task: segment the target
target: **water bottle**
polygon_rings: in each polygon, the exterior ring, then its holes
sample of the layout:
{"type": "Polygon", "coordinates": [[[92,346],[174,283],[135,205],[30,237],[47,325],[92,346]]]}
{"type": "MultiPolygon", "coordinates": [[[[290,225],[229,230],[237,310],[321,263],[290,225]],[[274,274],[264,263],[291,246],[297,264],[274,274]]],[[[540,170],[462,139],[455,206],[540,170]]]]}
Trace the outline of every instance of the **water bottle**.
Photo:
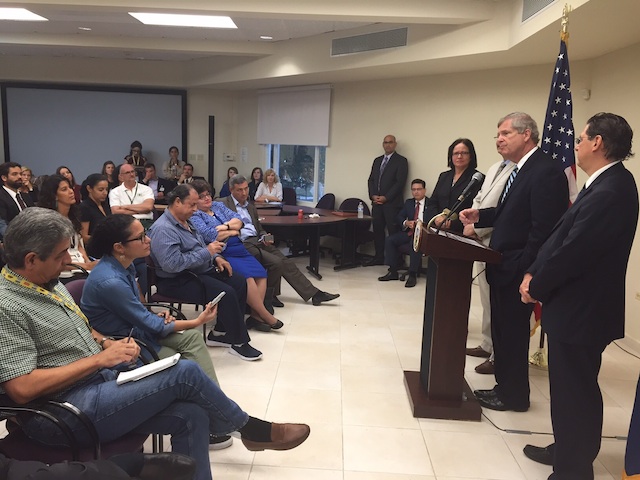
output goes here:
{"type": "Polygon", "coordinates": [[[357,208],[357,217],[360,218],[364,218],[364,206],[362,202],[363,201],[360,201],[357,208]]]}

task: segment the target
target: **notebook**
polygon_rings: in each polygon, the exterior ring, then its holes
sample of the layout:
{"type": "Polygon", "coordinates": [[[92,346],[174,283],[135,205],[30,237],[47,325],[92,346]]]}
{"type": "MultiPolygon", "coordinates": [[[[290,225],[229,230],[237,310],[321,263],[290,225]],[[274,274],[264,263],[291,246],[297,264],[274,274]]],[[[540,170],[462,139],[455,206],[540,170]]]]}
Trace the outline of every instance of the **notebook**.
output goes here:
{"type": "Polygon", "coordinates": [[[126,372],[120,372],[116,381],[117,385],[119,385],[133,381],[137,381],[141,379],[176,365],[181,356],[180,352],[176,354],[170,357],[156,361],[126,372]]]}

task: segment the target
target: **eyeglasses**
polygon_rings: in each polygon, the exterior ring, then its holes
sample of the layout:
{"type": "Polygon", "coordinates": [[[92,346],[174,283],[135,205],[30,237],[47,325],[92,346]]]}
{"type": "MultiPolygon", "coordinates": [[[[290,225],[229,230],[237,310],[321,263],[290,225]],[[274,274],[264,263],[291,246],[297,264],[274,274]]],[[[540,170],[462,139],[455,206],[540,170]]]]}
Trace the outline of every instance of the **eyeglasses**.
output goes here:
{"type": "Polygon", "coordinates": [[[212,198],[212,194],[210,193],[203,193],[199,195],[199,199],[203,200],[207,198],[212,198]]]}
{"type": "Polygon", "coordinates": [[[121,244],[125,244],[130,242],[139,241],[142,243],[145,243],[146,239],[148,238],[146,232],[143,232],[140,236],[130,239],[125,240],[120,242],[121,244]]]}
{"type": "Polygon", "coordinates": [[[453,152],[452,155],[453,157],[460,156],[465,156],[470,155],[470,152],[466,151],[468,152],[453,152]]]}
{"type": "Polygon", "coordinates": [[[592,140],[593,137],[587,137],[589,136],[584,137],[580,136],[575,138],[575,145],[578,145],[583,141],[587,139],[592,140]]]}
{"type": "Polygon", "coordinates": [[[135,170],[133,170],[129,171],[121,172],[122,175],[130,174],[134,174],[136,173],[135,170]]]}

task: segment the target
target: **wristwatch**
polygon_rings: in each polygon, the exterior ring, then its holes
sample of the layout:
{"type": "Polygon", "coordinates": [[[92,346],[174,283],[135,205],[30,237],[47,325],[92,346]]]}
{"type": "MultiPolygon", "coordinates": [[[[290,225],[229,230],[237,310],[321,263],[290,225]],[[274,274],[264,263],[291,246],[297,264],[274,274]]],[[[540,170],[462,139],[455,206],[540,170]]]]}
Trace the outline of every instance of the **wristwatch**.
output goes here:
{"type": "Polygon", "coordinates": [[[110,340],[115,341],[115,338],[111,336],[106,336],[108,337],[102,337],[102,338],[98,343],[101,348],[104,349],[104,345],[105,341],[110,340]]]}

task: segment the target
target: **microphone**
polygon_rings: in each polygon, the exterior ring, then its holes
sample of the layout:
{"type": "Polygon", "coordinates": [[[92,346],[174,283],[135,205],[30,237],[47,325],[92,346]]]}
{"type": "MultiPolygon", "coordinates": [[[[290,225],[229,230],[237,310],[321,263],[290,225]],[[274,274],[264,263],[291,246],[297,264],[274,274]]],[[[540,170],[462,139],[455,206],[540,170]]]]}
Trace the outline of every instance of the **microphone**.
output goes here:
{"type": "Polygon", "coordinates": [[[476,172],[472,177],[469,183],[458,198],[457,201],[461,203],[466,199],[470,192],[476,185],[480,184],[484,181],[485,175],[480,172],[476,172]]]}

